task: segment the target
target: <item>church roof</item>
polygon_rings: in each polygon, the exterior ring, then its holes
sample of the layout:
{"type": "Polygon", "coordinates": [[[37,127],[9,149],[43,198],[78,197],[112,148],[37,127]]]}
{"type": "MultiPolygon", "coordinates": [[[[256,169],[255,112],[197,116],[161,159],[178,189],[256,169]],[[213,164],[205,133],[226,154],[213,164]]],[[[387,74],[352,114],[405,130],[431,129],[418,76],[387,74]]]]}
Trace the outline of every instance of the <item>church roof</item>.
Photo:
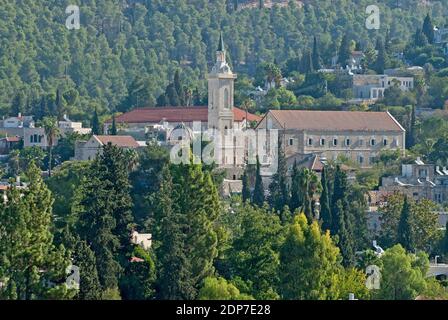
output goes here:
{"type": "MultiPolygon", "coordinates": [[[[138,108],[118,116],[115,119],[117,123],[158,123],[162,121],[173,122],[191,122],[195,121],[208,122],[208,108],[203,106],[197,106],[195,107],[152,107],[138,108]]],[[[244,110],[234,107],[233,110],[235,122],[242,122],[246,117],[246,113],[244,110]]],[[[260,121],[261,117],[247,112],[247,117],[249,121],[260,121]]],[[[105,123],[111,123],[113,119],[109,119],[105,123]]]]}
{"type": "Polygon", "coordinates": [[[405,130],[389,112],[370,112],[348,111],[326,111],[304,110],[271,110],[269,112],[278,123],[286,129],[314,130],[329,131],[395,131],[404,132],[405,130]]]}

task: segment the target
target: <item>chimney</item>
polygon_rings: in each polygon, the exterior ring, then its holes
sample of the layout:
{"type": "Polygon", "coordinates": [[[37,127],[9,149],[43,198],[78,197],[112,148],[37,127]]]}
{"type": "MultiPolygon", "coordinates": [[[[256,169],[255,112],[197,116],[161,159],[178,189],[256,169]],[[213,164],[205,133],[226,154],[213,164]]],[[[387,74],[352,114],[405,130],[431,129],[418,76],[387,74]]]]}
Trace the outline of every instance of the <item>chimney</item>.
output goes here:
{"type": "Polygon", "coordinates": [[[20,186],[21,185],[21,181],[20,176],[16,176],[16,186],[20,186]]]}
{"type": "Polygon", "coordinates": [[[21,112],[19,112],[18,115],[19,118],[23,117],[22,116],[21,112]]]}

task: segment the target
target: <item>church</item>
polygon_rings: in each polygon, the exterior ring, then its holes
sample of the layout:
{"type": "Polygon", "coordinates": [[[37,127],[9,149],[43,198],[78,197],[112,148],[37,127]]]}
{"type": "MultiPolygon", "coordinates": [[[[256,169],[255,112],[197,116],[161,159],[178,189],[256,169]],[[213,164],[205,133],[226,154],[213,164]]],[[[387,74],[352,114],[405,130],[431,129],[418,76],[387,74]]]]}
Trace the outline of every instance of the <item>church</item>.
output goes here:
{"type": "MultiPolygon", "coordinates": [[[[256,125],[262,118],[234,106],[234,83],[237,76],[231,69],[226,59],[226,52],[224,46],[223,38],[221,33],[217,51],[216,52],[216,61],[207,77],[208,81],[208,106],[170,107],[149,107],[137,108],[121,115],[117,116],[115,120],[120,133],[130,135],[139,140],[156,140],[168,144],[174,144],[181,138],[175,135],[176,129],[182,128],[191,135],[193,130],[197,129],[192,127],[194,123],[200,123],[200,130],[203,132],[209,130],[216,132],[223,132],[227,130],[242,130],[250,126],[250,124],[256,125]]],[[[112,118],[104,123],[104,132],[109,132],[112,125],[112,118]]]]}

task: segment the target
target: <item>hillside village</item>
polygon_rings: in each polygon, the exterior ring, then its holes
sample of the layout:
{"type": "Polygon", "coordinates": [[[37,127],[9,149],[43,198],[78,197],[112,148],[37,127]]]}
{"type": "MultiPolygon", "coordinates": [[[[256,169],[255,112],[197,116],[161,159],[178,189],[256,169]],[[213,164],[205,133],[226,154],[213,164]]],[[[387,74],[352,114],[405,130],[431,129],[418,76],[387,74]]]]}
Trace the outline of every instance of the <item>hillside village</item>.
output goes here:
{"type": "MultiPolygon", "coordinates": [[[[88,91],[76,85],[70,88],[68,71],[54,93],[38,96],[11,96],[7,107],[1,102],[0,132],[0,299],[160,300],[333,299],[448,299],[448,35],[448,26],[437,26],[429,12],[403,46],[388,30],[369,44],[344,33],[332,52],[325,37],[316,33],[299,54],[280,62],[276,59],[259,60],[254,68],[234,50],[232,34],[217,28],[206,71],[197,82],[191,81],[190,58],[178,55],[179,63],[156,92],[150,78],[134,78],[119,101],[103,104],[81,96],[88,91]],[[372,277],[364,271],[377,264],[388,283],[380,288],[368,284],[372,277]],[[82,270],[80,281],[73,286],[65,283],[65,268],[75,266],[82,270]],[[410,277],[398,282],[394,265],[408,266],[410,277]]],[[[238,1],[226,3],[227,11],[310,9],[311,1],[238,1]]],[[[111,94],[105,81],[95,90],[111,94]]],[[[139,24],[136,10],[133,23],[139,24]]]]}

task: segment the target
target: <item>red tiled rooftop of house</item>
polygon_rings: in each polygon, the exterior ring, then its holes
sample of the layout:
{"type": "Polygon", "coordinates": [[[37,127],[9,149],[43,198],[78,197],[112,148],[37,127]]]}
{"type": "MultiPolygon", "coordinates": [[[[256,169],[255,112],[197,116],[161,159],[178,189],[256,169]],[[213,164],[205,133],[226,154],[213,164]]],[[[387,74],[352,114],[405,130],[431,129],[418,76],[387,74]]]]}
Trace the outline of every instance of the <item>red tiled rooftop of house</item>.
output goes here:
{"type": "Polygon", "coordinates": [[[131,136],[123,136],[115,135],[117,136],[111,135],[97,135],[93,137],[95,137],[104,145],[108,145],[106,144],[110,143],[119,147],[130,148],[137,148],[140,146],[139,145],[135,139],[131,136]]]}
{"type": "MultiPolygon", "coordinates": [[[[208,107],[196,106],[194,107],[154,107],[138,108],[118,116],[116,118],[116,123],[157,123],[162,121],[173,122],[191,122],[195,121],[208,122],[208,107]]],[[[233,109],[235,121],[240,122],[246,118],[246,112],[238,108],[234,107],[233,109]]],[[[260,121],[261,117],[247,112],[247,117],[249,121],[260,121]]],[[[105,123],[111,123],[113,119],[109,119],[105,123]]]]}

